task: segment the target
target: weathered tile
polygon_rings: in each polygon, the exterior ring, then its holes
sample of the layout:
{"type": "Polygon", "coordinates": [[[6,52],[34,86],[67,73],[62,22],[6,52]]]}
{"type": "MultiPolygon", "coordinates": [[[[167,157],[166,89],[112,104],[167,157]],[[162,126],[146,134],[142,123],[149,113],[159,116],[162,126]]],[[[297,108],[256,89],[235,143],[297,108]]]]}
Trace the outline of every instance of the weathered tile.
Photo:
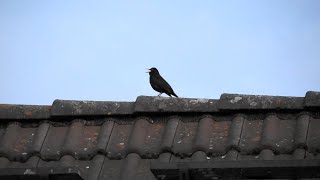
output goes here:
{"type": "Polygon", "coordinates": [[[41,156],[43,159],[50,160],[59,160],[61,156],[61,153],[65,139],[68,129],[68,127],[58,127],[50,126],[46,137],[41,149],[41,156]]]}
{"type": "Polygon", "coordinates": [[[312,153],[316,153],[320,152],[320,119],[313,119],[313,117],[310,121],[309,126],[307,139],[307,143],[308,151],[312,153]]]}
{"type": "Polygon", "coordinates": [[[244,123],[239,146],[240,152],[242,154],[256,154],[256,153],[261,151],[262,149],[260,143],[262,135],[262,130],[263,120],[245,120],[244,123]]]}
{"type": "Polygon", "coordinates": [[[126,157],[127,153],[128,143],[133,126],[131,125],[124,125],[114,124],[114,126],[106,150],[107,155],[112,159],[122,159],[126,157]]]}
{"type": "Polygon", "coordinates": [[[164,132],[161,138],[161,146],[160,144],[161,151],[172,151],[173,142],[176,134],[177,128],[179,123],[179,119],[177,117],[173,117],[169,119],[165,126],[164,132]]]}
{"type": "Polygon", "coordinates": [[[41,125],[37,128],[21,128],[19,124],[11,123],[13,124],[8,125],[2,137],[1,143],[2,145],[0,148],[0,156],[4,156],[10,160],[17,161],[25,161],[29,158],[34,154],[39,154],[41,145],[43,143],[44,139],[45,136],[48,129],[46,125],[41,125]]]}
{"type": "Polygon", "coordinates": [[[178,126],[173,144],[173,152],[178,155],[182,157],[186,156],[190,156],[193,152],[193,148],[195,137],[196,136],[198,123],[196,122],[180,122],[178,126]]]}

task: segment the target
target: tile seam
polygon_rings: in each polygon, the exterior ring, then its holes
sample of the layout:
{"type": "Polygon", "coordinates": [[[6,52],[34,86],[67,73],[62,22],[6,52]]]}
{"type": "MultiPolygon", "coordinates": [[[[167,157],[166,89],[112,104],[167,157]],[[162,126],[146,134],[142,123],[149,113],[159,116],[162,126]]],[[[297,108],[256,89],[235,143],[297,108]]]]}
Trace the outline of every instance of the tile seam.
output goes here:
{"type": "MultiPolygon", "coordinates": [[[[247,120],[245,118],[241,116],[242,118],[242,122],[240,134],[239,136],[239,140],[237,144],[237,147],[239,147],[242,136],[243,129],[245,122],[243,121],[247,120]]],[[[238,152],[236,158],[237,160],[238,158],[240,149],[238,148],[235,150],[238,152]]]]}
{"type": "Polygon", "coordinates": [[[39,153],[40,156],[37,164],[36,167],[38,167],[40,160],[41,158],[42,160],[41,155],[43,154],[41,154],[43,146],[44,143],[47,137],[47,135],[52,126],[53,125],[49,124],[49,127],[46,133],[43,141],[40,148],[39,153]]]}
{"type": "Polygon", "coordinates": [[[306,135],[305,139],[306,145],[306,150],[305,151],[304,158],[306,158],[306,154],[307,152],[306,151],[308,151],[308,144],[307,146],[308,142],[308,136],[310,123],[311,119],[310,115],[308,115],[308,123],[306,135]]]}
{"type": "MultiPolygon", "coordinates": [[[[178,121],[177,125],[175,129],[175,133],[172,141],[171,146],[173,145],[177,132],[178,127],[180,123],[180,118],[176,118],[178,119],[178,121]]],[[[169,153],[171,154],[169,161],[170,163],[173,157],[173,155],[176,156],[172,153],[174,152],[169,153]]]]}
{"type": "MultiPolygon", "coordinates": [[[[99,173],[97,177],[97,180],[100,178],[101,170],[102,172],[102,167],[103,167],[105,162],[108,157],[107,156],[103,156],[103,163],[101,165],[99,169],[99,173]]],[[[93,157],[92,161],[94,159],[93,157]]]]}

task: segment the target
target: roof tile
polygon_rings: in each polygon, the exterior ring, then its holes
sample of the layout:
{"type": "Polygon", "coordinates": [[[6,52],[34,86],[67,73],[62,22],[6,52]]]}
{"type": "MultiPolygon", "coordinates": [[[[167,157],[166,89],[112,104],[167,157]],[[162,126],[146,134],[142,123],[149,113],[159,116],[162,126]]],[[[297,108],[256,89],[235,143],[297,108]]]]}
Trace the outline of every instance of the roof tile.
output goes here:
{"type": "Polygon", "coordinates": [[[254,154],[257,152],[261,151],[260,141],[262,136],[262,130],[263,120],[245,120],[243,126],[239,147],[241,154],[254,154]]]}
{"type": "Polygon", "coordinates": [[[172,150],[174,154],[178,154],[177,155],[182,157],[189,156],[193,153],[193,145],[196,134],[196,132],[198,124],[197,122],[188,122],[188,123],[180,121],[176,133],[172,147],[172,150]]]}
{"type": "Polygon", "coordinates": [[[237,160],[239,152],[235,150],[231,150],[229,151],[228,151],[226,155],[222,156],[223,159],[228,160],[237,160]]]}
{"type": "MultiPolygon", "coordinates": [[[[166,124],[165,122],[156,122],[151,123],[147,121],[145,121],[146,129],[144,136],[145,137],[141,137],[142,140],[140,145],[138,148],[140,149],[141,157],[146,158],[155,158],[162,152],[161,147],[161,143],[162,143],[161,139],[163,136],[165,130],[166,124]]],[[[137,129],[136,127],[135,125],[135,129],[137,129]]]]}
{"type": "Polygon", "coordinates": [[[152,161],[167,162],[169,162],[171,158],[172,154],[168,152],[164,152],[166,153],[161,153],[158,158],[159,159],[152,159],[152,161]]]}
{"type": "Polygon", "coordinates": [[[95,156],[92,160],[88,161],[76,160],[72,156],[68,155],[62,157],[59,161],[44,161],[40,159],[39,163],[37,167],[42,168],[44,167],[51,168],[53,172],[55,167],[64,167],[72,169],[70,168],[76,167],[81,172],[79,173],[83,179],[90,180],[97,180],[99,176],[101,168],[105,158],[105,156],[101,155],[99,155],[95,156]]]}
{"type": "Polygon", "coordinates": [[[192,157],[192,161],[195,161],[199,162],[203,161],[207,161],[207,157],[208,158],[206,153],[202,151],[195,151],[197,152],[193,153],[192,157]]]}
{"type": "Polygon", "coordinates": [[[145,142],[147,131],[149,127],[149,123],[147,120],[143,119],[139,119],[135,122],[134,126],[133,130],[132,130],[128,146],[128,154],[130,153],[134,153],[138,154],[142,156],[144,151],[143,148],[147,146],[145,143],[145,142]]]}
{"type": "Polygon", "coordinates": [[[320,154],[319,153],[317,154],[312,153],[308,152],[307,151],[305,156],[307,156],[304,158],[309,159],[316,159],[320,160],[320,154]]]}
{"type": "Polygon", "coordinates": [[[297,127],[296,122],[296,120],[289,119],[287,120],[280,120],[279,127],[279,133],[278,131],[279,137],[278,135],[277,141],[274,147],[276,149],[276,153],[286,154],[287,153],[291,153],[294,148],[294,142],[295,132],[297,127]]]}
{"type": "Polygon", "coordinates": [[[51,115],[54,116],[79,116],[96,115],[94,116],[101,115],[121,115],[132,114],[133,112],[133,107],[134,103],[130,102],[123,102],[101,101],[84,101],[64,100],[55,100],[52,105],[51,111],[51,115]]]}
{"type": "Polygon", "coordinates": [[[320,146],[319,133],[320,123],[319,110],[314,107],[310,108],[306,106],[307,100],[301,105],[301,98],[285,97],[238,95],[220,98],[222,109],[218,108],[217,100],[189,99],[146,97],[138,97],[136,103],[129,103],[128,107],[117,104],[122,102],[68,101],[57,101],[50,117],[46,121],[32,119],[32,116],[24,117],[18,112],[25,112],[21,105],[17,108],[9,107],[10,113],[17,111],[17,116],[10,115],[14,120],[5,119],[0,125],[0,168],[11,167],[15,168],[48,167],[53,169],[58,166],[74,168],[79,167],[79,171],[85,180],[110,179],[155,179],[150,170],[150,162],[214,162],[218,161],[265,160],[319,159],[320,146]],[[32,120],[24,122],[21,117],[32,120]],[[229,99],[226,105],[223,101],[229,99]],[[258,107],[252,108],[254,104],[258,107]]]}
{"type": "Polygon", "coordinates": [[[111,160],[107,158],[106,158],[101,169],[100,174],[98,180],[107,180],[105,179],[112,180],[119,180],[120,178],[120,174],[122,169],[122,165],[124,161],[124,159],[118,160],[111,160]]]}
{"type": "Polygon", "coordinates": [[[112,121],[105,121],[102,125],[98,135],[97,140],[96,148],[98,152],[105,152],[105,150],[110,139],[111,134],[115,123],[112,121]]]}
{"type": "Polygon", "coordinates": [[[99,180],[109,179],[113,180],[140,179],[146,179],[155,180],[156,179],[150,170],[150,160],[145,159],[141,159],[139,155],[134,153],[130,153],[125,159],[117,160],[113,160],[105,159],[103,166],[100,173],[99,180]]]}
{"type": "Polygon", "coordinates": [[[294,142],[296,147],[300,147],[304,148],[307,147],[307,136],[309,125],[310,119],[310,115],[306,114],[302,114],[297,118],[296,125],[296,129],[294,142]]]}
{"type": "Polygon", "coordinates": [[[246,109],[253,110],[259,109],[264,110],[269,109],[267,110],[276,109],[288,109],[292,110],[299,109],[303,109],[303,102],[304,98],[300,97],[296,97],[274,96],[262,96],[252,95],[232,94],[222,94],[219,101],[219,107],[218,105],[219,110],[242,110],[246,109]]]}
{"type": "Polygon", "coordinates": [[[314,153],[320,152],[320,133],[319,129],[320,125],[320,119],[316,119],[312,118],[310,121],[308,132],[307,141],[307,147],[309,152],[314,153]]]}
{"type": "Polygon", "coordinates": [[[51,106],[47,106],[31,105],[16,105],[4,104],[0,104],[0,119],[49,119],[50,117],[50,110],[51,106]]]}
{"type": "MultiPolygon", "coordinates": [[[[201,119],[197,128],[197,133],[195,139],[194,151],[203,151],[208,153],[209,151],[209,141],[213,142],[212,141],[212,139],[210,139],[210,136],[211,130],[213,126],[214,120],[211,118],[209,117],[205,117],[201,119]]],[[[211,142],[210,147],[212,146],[212,143],[211,142]]]]}
{"type": "MultiPolygon", "coordinates": [[[[294,145],[300,141],[294,142],[297,139],[304,139],[304,135],[298,136],[296,133],[302,131],[300,126],[296,123],[300,121],[304,125],[304,121],[308,120],[309,115],[305,114],[298,116],[293,119],[280,119],[276,114],[272,114],[263,120],[250,120],[244,116],[238,116],[227,118],[221,121],[216,121],[217,117],[209,116],[204,116],[198,121],[191,120],[191,117],[182,117],[168,116],[167,121],[149,120],[142,118],[137,118],[135,125],[127,124],[118,124],[112,121],[104,121],[102,126],[96,125],[85,125],[87,121],[79,120],[73,121],[70,126],[53,126],[46,122],[39,124],[39,127],[22,127],[18,124],[11,123],[6,129],[2,129],[2,136],[1,141],[3,145],[0,149],[1,155],[15,161],[24,161],[34,154],[48,160],[58,160],[61,156],[70,155],[77,159],[82,159],[87,160],[93,157],[98,153],[106,153],[111,159],[120,159],[125,157],[129,153],[134,152],[144,158],[156,158],[164,152],[172,152],[176,155],[183,157],[191,157],[196,151],[201,151],[212,157],[226,156],[232,149],[238,151],[242,154],[254,154],[258,153],[264,149],[270,149],[279,154],[289,154],[295,150],[293,149],[301,146],[294,145]],[[14,132],[18,132],[24,136],[16,136],[14,132]],[[19,151],[14,147],[22,147],[19,151]],[[168,148],[163,148],[165,143],[168,148]],[[230,142],[234,142],[231,147],[230,142]],[[179,122],[179,119],[185,120],[179,122]]],[[[308,140],[306,146],[312,152],[318,152],[318,146],[312,141],[317,140],[316,129],[319,125],[316,118],[309,127],[308,140]]]]}
{"type": "Polygon", "coordinates": [[[304,159],[305,158],[306,150],[305,149],[297,148],[299,149],[295,149],[293,153],[293,159],[304,159]]]}
{"type": "Polygon", "coordinates": [[[125,160],[123,164],[122,165],[120,176],[120,180],[135,179],[136,171],[138,171],[138,167],[141,159],[139,155],[134,153],[131,153],[130,155],[129,153],[125,160]]]}
{"type": "Polygon", "coordinates": [[[38,128],[21,128],[19,124],[11,123],[12,124],[8,125],[2,138],[1,139],[0,155],[9,159],[9,160],[20,161],[25,161],[34,154],[39,154],[40,150],[39,148],[39,144],[42,144],[46,133],[42,133],[42,131],[45,131],[45,125],[42,126],[38,128]]]}
{"type": "Polygon", "coordinates": [[[31,157],[25,162],[10,161],[10,160],[4,157],[0,157],[0,168],[31,168],[36,167],[40,159],[39,157],[33,156],[31,157]]]}
{"type": "Polygon", "coordinates": [[[259,157],[259,159],[262,160],[274,160],[275,156],[274,158],[274,154],[272,150],[268,149],[264,149],[260,152],[259,157]]]}
{"type": "Polygon", "coordinates": [[[218,111],[217,107],[218,101],[213,99],[202,99],[180,98],[169,98],[159,97],[143,96],[139,96],[136,100],[134,108],[134,112],[149,112],[147,113],[154,112],[216,112],[218,111]]]}
{"type": "Polygon", "coordinates": [[[64,143],[63,144],[63,150],[62,154],[66,154],[73,155],[77,159],[81,158],[82,159],[88,159],[92,157],[92,155],[96,153],[97,149],[96,147],[97,143],[98,136],[100,132],[102,126],[85,126],[82,122],[76,121],[71,124],[71,125],[68,129],[67,133],[64,139],[65,139],[64,143]]]}
{"type": "Polygon", "coordinates": [[[277,145],[278,146],[280,145],[278,144],[277,144],[279,135],[280,121],[280,119],[275,115],[270,115],[264,120],[263,127],[261,145],[266,149],[270,149],[275,150],[277,145]]]}
{"type": "Polygon", "coordinates": [[[210,136],[208,148],[209,152],[216,156],[224,155],[227,151],[227,144],[230,131],[231,122],[230,120],[228,121],[214,121],[211,131],[210,136]]]}
{"type": "Polygon", "coordinates": [[[10,162],[10,160],[4,157],[0,157],[0,168],[6,168],[10,162]]]}
{"type": "Polygon", "coordinates": [[[227,149],[239,149],[238,146],[239,148],[240,139],[242,131],[243,123],[244,125],[245,117],[242,115],[237,115],[232,121],[230,128],[230,130],[228,139],[227,144],[227,149]]]}
{"type": "Polygon", "coordinates": [[[318,107],[319,109],[320,105],[320,92],[308,91],[305,96],[304,103],[305,106],[308,107],[318,107]]]}
{"type": "Polygon", "coordinates": [[[172,145],[174,140],[178,125],[179,125],[179,118],[175,117],[170,117],[167,123],[166,124],[163,135],[162,134],[161,146],[160,144],[161,151],[171,151],[172,145]]]}
{"type": "Polygon", "coordinates": [[[51,124],[45,123],[41,123],[43,124],[40,124],[38,128],[36,130],[34,136],[33,146],[33,150],[38,153],[40,153],[41,149],[42,146],[49,129],[50,125],[51,124]]]}
{"type": "Polygon", "coordinates": [[[126,125],[114,124],[113,130],[108,143],[106,151],[109,157],[113,159],[123,159],[127,154],[128,143],[133,126],[131,125],[126,125]]]}
{"type": "MultiPolygon", "coordinates": [[[[61,154],[63,150],[65,138],[68,130],[68,127],[55,127],[51,125],[50,124],[47,135],[41,149],[41,156],[43,159],[50,160],[58,160],[62,156],[61,154]]],[[[70,154],[71,155],[74,153],[70,154]]]]}

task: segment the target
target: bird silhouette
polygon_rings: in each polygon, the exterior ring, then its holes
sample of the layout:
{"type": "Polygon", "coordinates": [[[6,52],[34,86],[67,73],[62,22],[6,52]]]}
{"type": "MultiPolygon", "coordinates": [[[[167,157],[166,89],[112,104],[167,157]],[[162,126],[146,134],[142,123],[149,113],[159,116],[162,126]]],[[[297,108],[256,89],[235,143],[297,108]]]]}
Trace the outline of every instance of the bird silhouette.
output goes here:
{"type": "Polygon", "coordinates": [[[160,93],[158,96],[160,97],[161,94],[164,93],[171,97],[171,95],[178,97],[175,93],[171,87],[161,76],[158,70],[154,67],[151,68],[147,70],[150,70],[146,73],[149,73],[150,77],[150,84],[152,88],[156,91],[160,93]]]}

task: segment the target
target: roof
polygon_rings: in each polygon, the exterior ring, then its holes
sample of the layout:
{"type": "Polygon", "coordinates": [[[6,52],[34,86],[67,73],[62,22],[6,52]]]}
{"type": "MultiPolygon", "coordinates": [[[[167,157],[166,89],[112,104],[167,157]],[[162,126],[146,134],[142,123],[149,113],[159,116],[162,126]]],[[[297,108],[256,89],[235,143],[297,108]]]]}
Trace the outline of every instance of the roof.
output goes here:
{"type": "Polygon", "coordinates": [[[257,162],[261,160],[315,160],[320,159],[320,92],[308,91],[304,97],[270,96],[230,94],[222,94],[220,99],[205,99],[173,98],[139,96],[135,102],[91,101],[55,100],[51,106],[27,105],[0,105],[0,175],[7,172],[8,168],[20,169],[22,173],[36,172],[38,168],[53,173],[62,167],[68,167],[69,172],[75,172],[85,180],[116,179],[156,179],[150,168],[153,164],[162,163],[244,161],[257,162]]]}

